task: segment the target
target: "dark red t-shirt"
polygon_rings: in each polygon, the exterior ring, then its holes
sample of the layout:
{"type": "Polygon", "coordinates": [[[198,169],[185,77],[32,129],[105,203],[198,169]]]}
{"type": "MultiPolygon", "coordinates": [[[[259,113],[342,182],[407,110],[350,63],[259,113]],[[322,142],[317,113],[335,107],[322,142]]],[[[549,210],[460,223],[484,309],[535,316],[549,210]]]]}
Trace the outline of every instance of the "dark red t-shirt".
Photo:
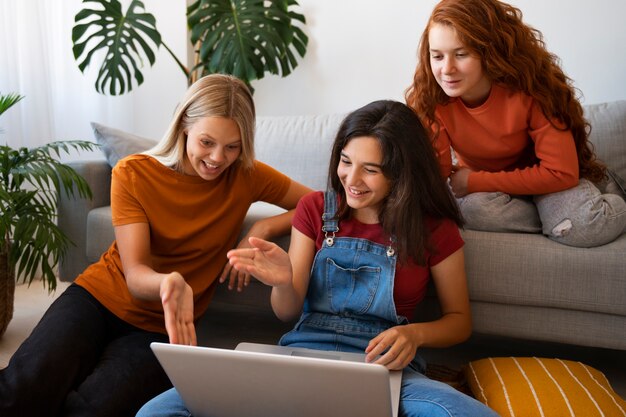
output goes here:
{"type": "MultiPolygon", "coordinates": [[[[394,285],[394,300],[397,313],[412,320],[416,306],[425,296],[427,284],[430,278],[430,267],[436,265],[455,252],[464,245],[457,226],[453,221],[446,219],[440,221],[432,220],[427,221],[427,229],[430,233],[429,240],[432,247],[437,249],[437,253],[426,252],[426,260],[427,266],[420,266],[411,261],[406,266],[397,266],[394,285]]],[[[324,205],[324,193],[319,190],[303,197],[298,204],[292,225],[303,234],[315,241],[316,249],[319,250],[325,237],[322,231],[322,217],[324,205]]],[[[361,238],[385,245],[389,245],[389,238],[384,232],[380,224],[364,224],[355,219],[340,221],[337,237],[350,237],[361,238]]]]}

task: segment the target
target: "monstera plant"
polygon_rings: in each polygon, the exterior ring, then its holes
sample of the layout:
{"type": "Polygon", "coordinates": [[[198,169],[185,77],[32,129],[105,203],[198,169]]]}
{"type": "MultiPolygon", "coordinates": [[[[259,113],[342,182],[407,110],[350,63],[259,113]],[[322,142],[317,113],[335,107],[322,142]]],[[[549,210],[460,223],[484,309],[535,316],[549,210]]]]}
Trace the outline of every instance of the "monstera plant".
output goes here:
{"type": "Polygon", "coordinates": [[[300,26],[306,22],[304,16],[292,10],[298,3],[294,0],[197,0],[187,7],[187,18],[190,40],[194,48],[195,63],[188,68],[166,44],[158,31],[155,17],[146,11],[142,1],[132,0],[124,14],[119,0],[83,0],[83,4],[93,6],[82,9],[75,17],[75,25],[72,32],[73,52],[82,72],[94,61],[102,59],[95,86],[97,91],[104,94],[117,95],[131,91],[134,85],[142,85],[144,78],[142,71],[144,62],[155,63],[157,49],[162,46],[173,58],[191,85],[197,78],[210,73],[221,73],[234,75],[247,83],[264,77],[265,73],[287,76],[298,64],[295,54],[305,57],[308,38],[300,26]]]}
{"type": "MultiPolygon", "coordinates": [[[[54,269],[65,252],[70,242],[56,224],[57,194],[62,191],[71,196],[91,197],[91,191],[85,180],[75,171],[55,158],[72,150],[90,150],[96,147],[95,143],[80,141],[60,141],[33,148],[14,148],[0,144],[0,336],[3,334],[13,314],[15,282],[22,280],[30,284],[35,277],[42,276],[43,285],[52,291],[56,288],[56,277],[54,269]]],[[[16,94],[0,95],[0,115],[20,100],[22,96],[16,94]]]]}

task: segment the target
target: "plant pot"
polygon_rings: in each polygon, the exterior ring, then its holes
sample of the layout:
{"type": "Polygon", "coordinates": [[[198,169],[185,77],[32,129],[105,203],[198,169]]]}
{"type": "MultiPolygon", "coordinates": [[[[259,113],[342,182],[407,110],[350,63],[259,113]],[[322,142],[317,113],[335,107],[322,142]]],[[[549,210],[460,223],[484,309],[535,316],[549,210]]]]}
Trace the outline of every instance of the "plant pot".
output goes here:
{"type": "Polygon", "coordinates": [[[13,316],[14,306],[15,284],[15,269],[9,265],[8,258],[8,254],[5,252],[1,252],[0,255],[0,339],[5,332],[13,316]]]}

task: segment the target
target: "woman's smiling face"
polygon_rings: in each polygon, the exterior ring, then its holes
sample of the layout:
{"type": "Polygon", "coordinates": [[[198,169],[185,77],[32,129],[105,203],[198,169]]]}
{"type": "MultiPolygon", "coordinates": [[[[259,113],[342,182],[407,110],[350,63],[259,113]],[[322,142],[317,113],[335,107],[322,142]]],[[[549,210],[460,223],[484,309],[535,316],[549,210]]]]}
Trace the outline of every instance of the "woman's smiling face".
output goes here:
{"type": "Polygon", "coordinates": [[[206,180],[213,180],[217,178],[241,156],[242,146],[240,132],[237,125],[232,119],[220,117],[205,117],[198,120],[185,132],[187,136],[186,145],[186,153],[184,163],[184,172],[188,175],[199,176],[206,180]]]}
{"type": "Polygon", "coordinates": [[[390,180],[383,174],[381,163],[383,159],[382,151],[379,141],[373,137],[365,136],[352,138],[342,150],[337,172],[339,178],[345,191],[347,204],[353,210],[353,214],[356,219],[364,223],[378,223],[380,206],[389,193],[391,188],[390,180]]]}

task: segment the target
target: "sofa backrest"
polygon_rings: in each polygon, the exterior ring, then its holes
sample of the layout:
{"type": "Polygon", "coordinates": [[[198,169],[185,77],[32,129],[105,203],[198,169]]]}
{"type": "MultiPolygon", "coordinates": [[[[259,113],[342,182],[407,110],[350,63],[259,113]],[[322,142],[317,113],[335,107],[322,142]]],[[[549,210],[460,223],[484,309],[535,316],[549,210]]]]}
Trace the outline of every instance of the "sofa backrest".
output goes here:
{"type": "MultiPolygon", "coordinates": [[[[321,190],[326,189],[328,164],[330,156],[331,146],[339,126],[346,114],[331,114],[327,115],[293,116],[261,116],[257,118],[255,144],[256,158],[270,165],[294,179],[314,189],[321,190]]],[[[590,140],[594,145],[597,156],[622,178],[626,181],[626,100],[584,106],[585,116],[592,126],[590,140]]],[[[97,140],[112,166],[121,158],[130,153],[142,151],[155,142],[95,123],[92,124],[97,140]]]]}
{"type": "Polygon", "coordinates": [[[327,183],[328,164],[330,157],[331,147],[340,124],[345,115],[341,114],[330,114],[332,115],[290,116],[261,116],[257,118],[255,142],[256,158],[284,173],[294,180],[317,190],[325,190],[327,183]]]}
{"type": "Polygon", "coordinates": [[[605,103],[586,105],[584,107],[585,116],[591,125],[590,141],[594,144],[595,151],[598,158],[619,175],[622,179],[626,180],[626,100],[622,100],[605,103]]]}
{"type": "MultiPolygon", "coordinates": [[[[257,118],[255,145],[257,159],[270,165],[294,179],[314,189],[321,190],[326,189],[328,165],[332,143],[339,126],[346,114],[331,114],[329,115],[294,116],[261,116],[257,118]]],[[[626,100],[622,100],[583,106],[586,117],[592,127],[590,138],[598,157],[622,178],[626,180],[626,100]]]]}

